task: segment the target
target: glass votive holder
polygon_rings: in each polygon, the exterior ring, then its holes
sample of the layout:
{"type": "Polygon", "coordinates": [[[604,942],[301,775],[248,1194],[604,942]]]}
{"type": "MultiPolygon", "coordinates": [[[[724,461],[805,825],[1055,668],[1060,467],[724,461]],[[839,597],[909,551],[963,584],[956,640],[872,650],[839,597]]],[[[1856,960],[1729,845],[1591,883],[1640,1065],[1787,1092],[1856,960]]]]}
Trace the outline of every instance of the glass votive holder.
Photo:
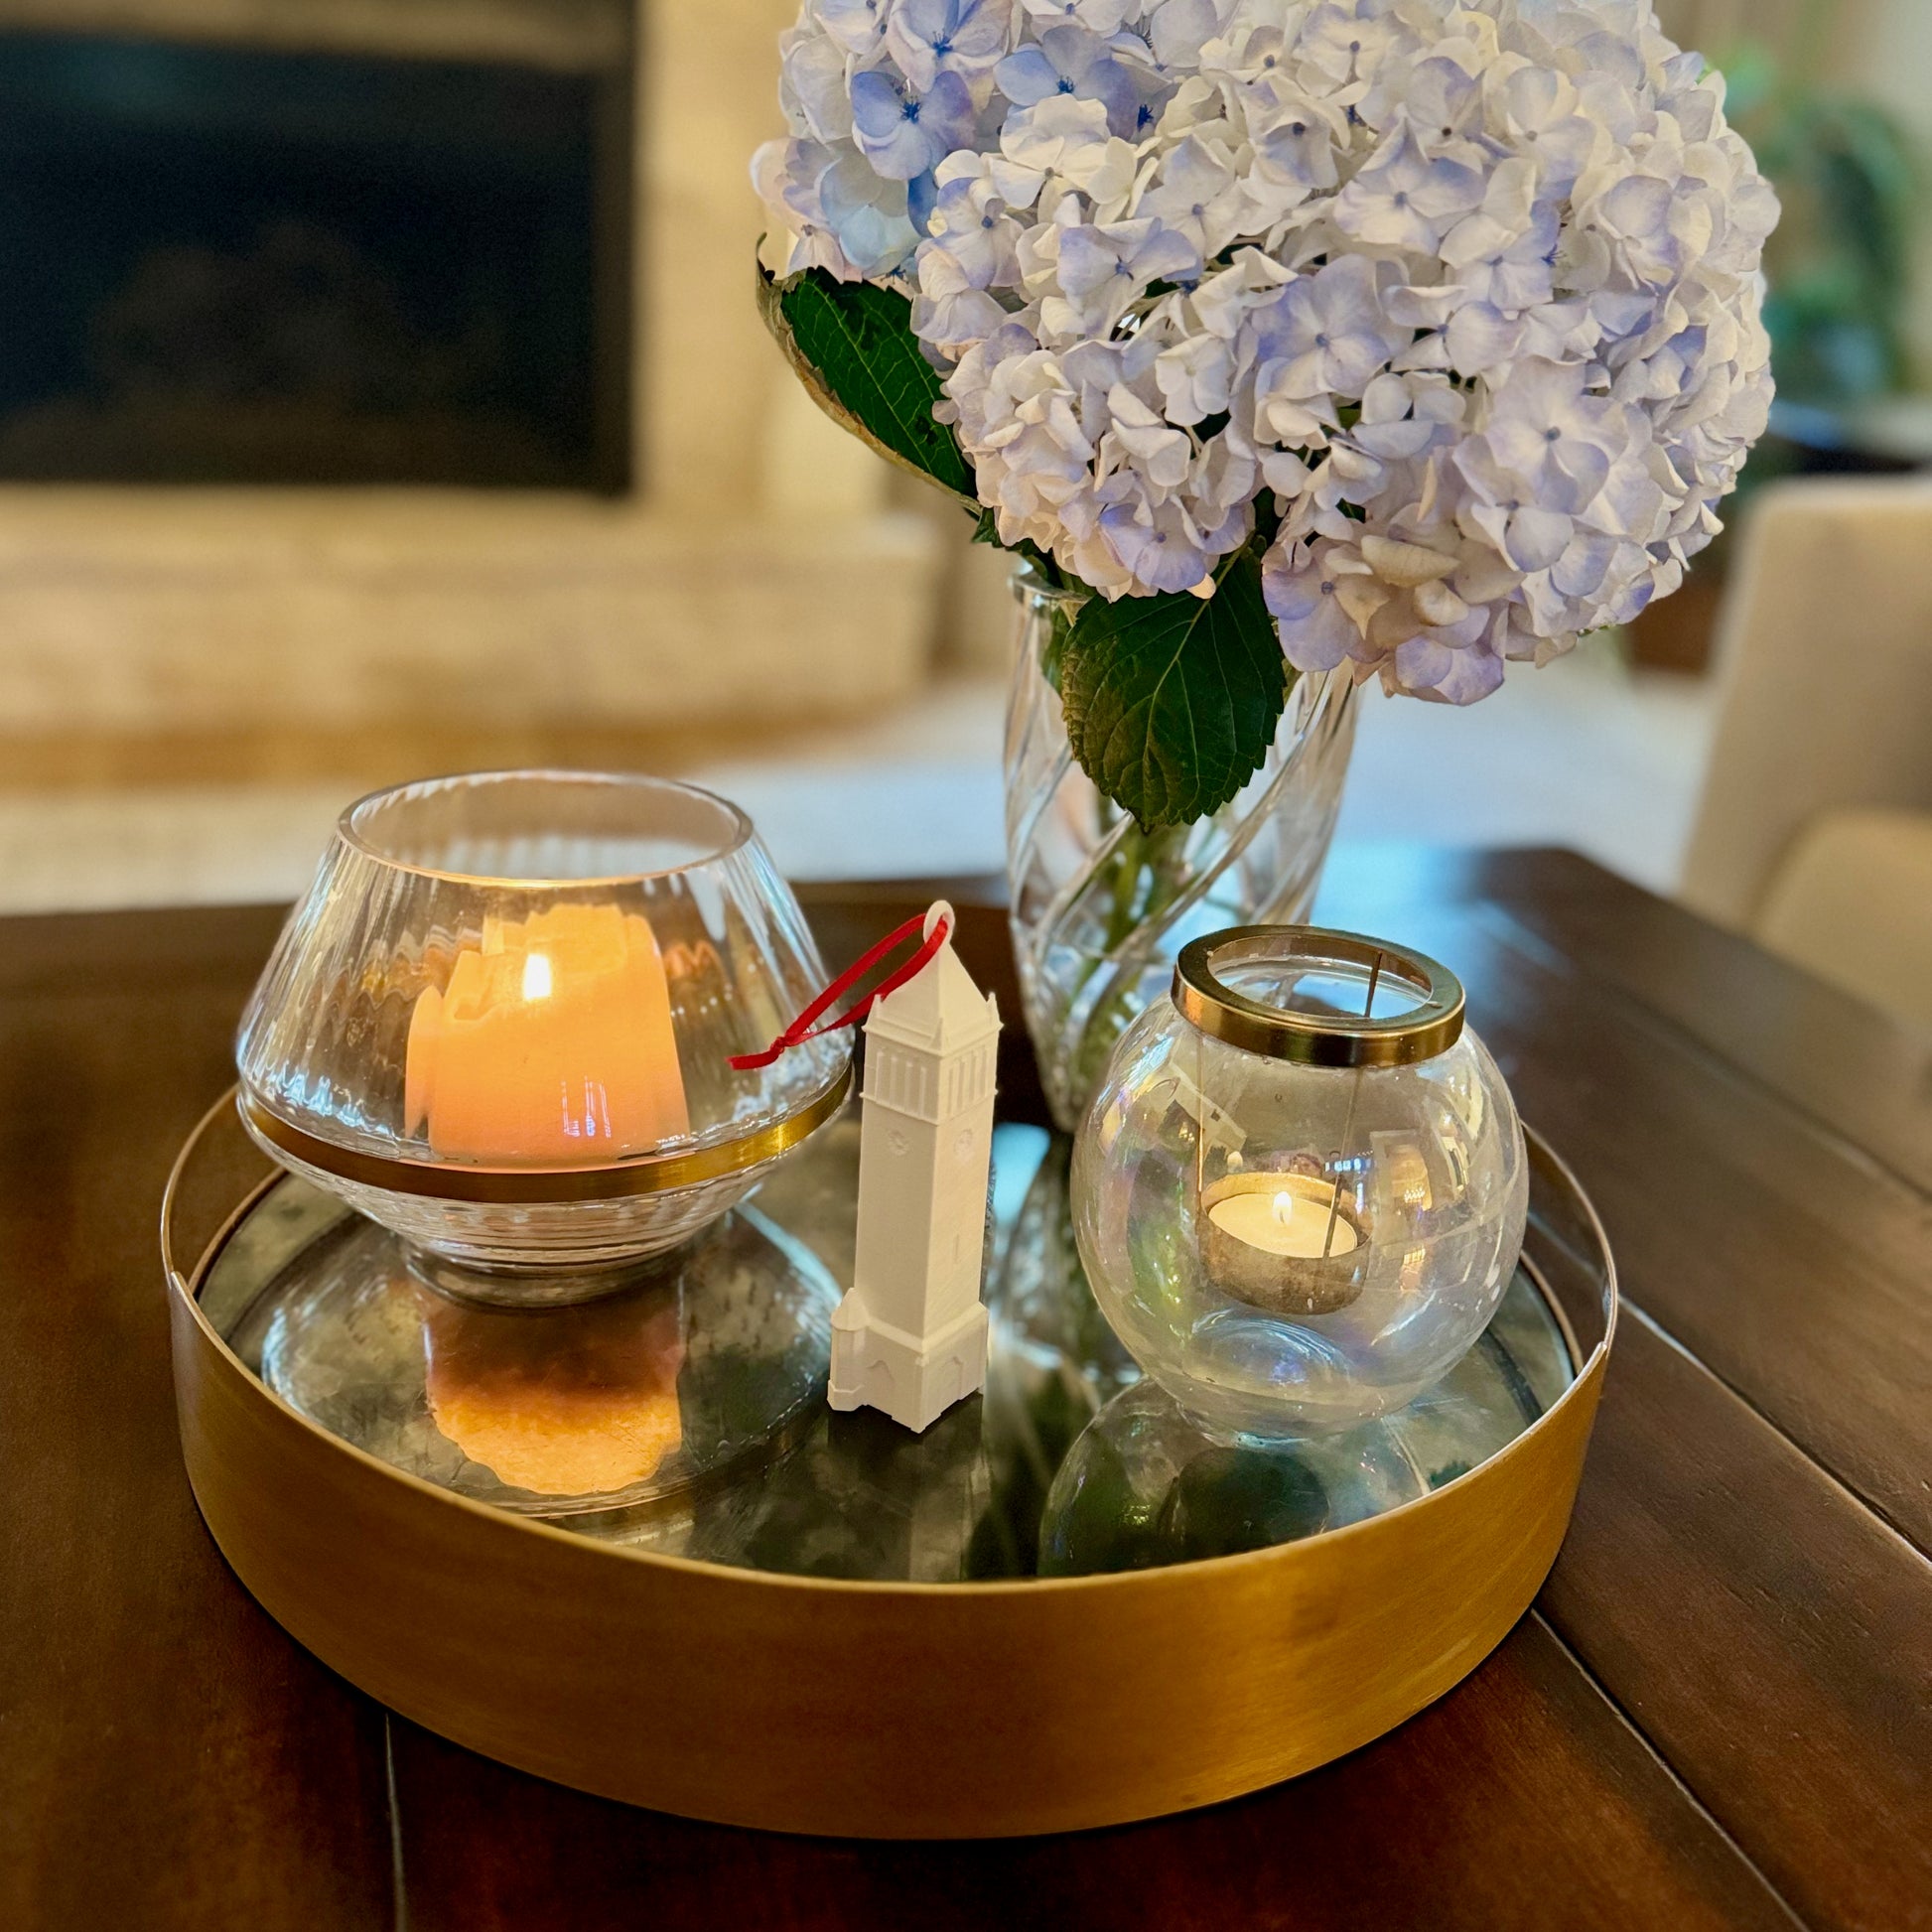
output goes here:
{"type": "Polygon", "coordinates": [[[607,1292],[625,1266],[666,1251],[708,1226],[841,1109],[850,1087],[850,1043],[843,1035],[807,1041],[760,1071],[735,1071],[730,1059],[761,1048],[824,984],[824,970],[799,905],[738,808],[701,789],[652,777],[512,770],[429,780],[374,794],[345,810],[311,888],[286,926],[243,1018],[237,1045],[242,1120],[270,1156],[402,1236],[431,1280],[475,1300],[559,1303],[607,1292]]]}
{"type": "Polygon", "coordinates": [[[1124,1035],[1075,1145],[1073,1194],[1078,1247],[1101,1310],[1137,1362],[1205,1427],[1263,1441],[1345,1429],[1398,1409],[1439,1379],[1476,1342],[1504,1294],[1521,1249],[1529,1184],[1520,1122],[1498,1067],[1464,1020],[1463,990],[1447,968],[1404,946],[1314,927],[1254,927],[1207,936],[1182,952],[1171,996],[1156,1003],[1124,1035]]]}

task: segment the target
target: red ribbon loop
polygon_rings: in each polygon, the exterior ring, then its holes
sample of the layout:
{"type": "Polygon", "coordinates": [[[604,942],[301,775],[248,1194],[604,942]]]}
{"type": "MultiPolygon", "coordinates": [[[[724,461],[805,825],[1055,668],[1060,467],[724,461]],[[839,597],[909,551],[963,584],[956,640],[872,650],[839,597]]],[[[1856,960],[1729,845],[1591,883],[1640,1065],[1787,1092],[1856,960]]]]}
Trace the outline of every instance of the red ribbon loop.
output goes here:
{"type": "Polygon", "coordinates": [[[951,921],[942,915],[911,956],[839,1017],[820,1026],[815,1025],[821,1016],[900,945],[921,933],[930,912],[916,915],[880,940],[811,1002],[772,1043],[762,1051],[731,1057],[729,1063],[736,1071],[755,1071],[769,1065],[793,1046],[853,1025],[867,1017],[876,1002],[904,985],[934,959],[949,937],[951,921]]]}

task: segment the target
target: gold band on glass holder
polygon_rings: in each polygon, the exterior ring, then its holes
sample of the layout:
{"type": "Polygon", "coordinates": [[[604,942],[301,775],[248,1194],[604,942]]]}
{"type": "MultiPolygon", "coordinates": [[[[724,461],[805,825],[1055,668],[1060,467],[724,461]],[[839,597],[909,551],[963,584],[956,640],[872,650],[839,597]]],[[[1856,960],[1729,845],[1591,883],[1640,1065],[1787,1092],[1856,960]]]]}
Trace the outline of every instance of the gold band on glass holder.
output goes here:
{"type": "Polygon", "coordinates": [[[489,1204],[539,1204],[631,1198],[693,1186],[743,1173],[792,1150],[839,1112],[852,1091],[853,1073],[849,1064],[833,1083],[796,1113],[736,1139],[684,1152],[641,1157],[601,1167],[569,1170],[492,1168],[401,1160],[363,1154],[322,1140],[272,1114],[246,1093],[237,1095],[238,1110],[258,1137],[279,1153],[349,1182],[429,1198],[489,1204]]]}
{"type": "Polygon", "coordinates": [[[1392,1067],[1431,1059],[1455,1043],[1464,1029],[1465,1001],[1461,984],[1448,968],[1422,953],[1363,935],[1321,927],[1278,925],[1229,928],[1189,943],[1180,953],[1173,975],[1173,998],[1177,1011],[1198,1031],[1235,1047],[1267,1057],[1325,1067],[1392,1067]],[[1351,968],[1369,973],[1363,1014],[1317,1013],[1270,1004],[1233,990],[1220,974],[1243,964],[1268,964],[1290,969],[1351,968]],[[1399,1016],[1372,1018],[1375,995],[1384,982],[1394,982],[1418,1001],[1399,1016]]]}

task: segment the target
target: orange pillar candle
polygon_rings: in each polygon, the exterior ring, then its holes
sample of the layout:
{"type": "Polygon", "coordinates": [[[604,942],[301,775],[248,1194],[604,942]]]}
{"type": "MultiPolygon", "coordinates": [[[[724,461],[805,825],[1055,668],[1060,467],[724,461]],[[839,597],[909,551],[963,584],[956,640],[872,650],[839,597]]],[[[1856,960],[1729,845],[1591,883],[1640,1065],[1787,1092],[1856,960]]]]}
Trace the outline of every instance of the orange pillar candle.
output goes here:
{"type": "Polygon", "coordinates": [[[459,951],[446,988],[423,993],[412,1015],[406,1057],[405,1133],[424,1130],[437,1157],[459,1160],[580,1165],[647,1150],[690,1129],[662,955],[647,920],[617,906],[567,903],[522,920],[485,920],[482,944],[459,951]]]}

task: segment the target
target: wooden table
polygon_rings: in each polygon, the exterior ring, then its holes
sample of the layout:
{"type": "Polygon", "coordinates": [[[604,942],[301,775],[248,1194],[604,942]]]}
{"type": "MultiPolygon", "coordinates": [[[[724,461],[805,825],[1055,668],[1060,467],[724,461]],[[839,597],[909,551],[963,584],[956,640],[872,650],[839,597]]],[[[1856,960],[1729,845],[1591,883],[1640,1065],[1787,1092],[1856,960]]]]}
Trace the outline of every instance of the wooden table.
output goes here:
{"type": "MultiPolygon", "coordinates": [[[[499,1768],[390,1717],[301,1652],[235,1584],[200,1523],[178,1457],[155,1225],[162,1180],[184,1133],[227,1079],[232,1023],[278,924],[271,908],[0,921],[0,1925],[210,1932],[789,1927],[1316,1928],[1509,1928],[1932,1925],[1932,1047],[1728,936],[1568,855],[1542,853],[1336,866],[1323,916],[1414,941],[1455,967],[1525,1108],[1594,1193],[1618,1253],[1628,1305],[1573,1531],[1538,1606],[1463,1687],[1381,1742],[1303,1780],[1202,1815],[1067,1840],[937,1846],[795,1842],[624,1810],[499,1768]]],[[[898,915],[891,892],[813,900],[829,951],[849,953],[898,915]]],[[[1009,973],[997,911],[963,919],[981,971],[1009,973]]]]}

